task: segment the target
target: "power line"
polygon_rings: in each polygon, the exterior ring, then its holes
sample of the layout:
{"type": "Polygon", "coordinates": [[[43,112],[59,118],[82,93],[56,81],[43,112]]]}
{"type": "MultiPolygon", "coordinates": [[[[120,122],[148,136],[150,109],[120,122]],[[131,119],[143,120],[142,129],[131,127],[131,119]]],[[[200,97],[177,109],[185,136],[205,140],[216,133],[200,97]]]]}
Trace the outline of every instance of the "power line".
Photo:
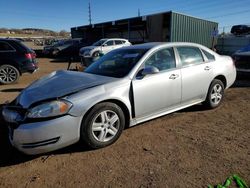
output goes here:
{"type": "MultiPolygon", "coordinates": [[[[203,12],[207,9],[208,10],[210,9],[215,10],[217,8],[221,9],[220,4],[220,3],[216,1],[213,1],[209,2],[201,4],[195,4],[192,8],[186,9],[179,9],[183,11],[188,11],[203,12]]],[[[236,6],[234,5],[239,3],[238,2],[234,0],[231,1],[229,0],[227,2],[227,4],[223,5],[224,7],[223,6],[224,10],[226,7],[236,6]]],[[[248,3],[250,1],[248,0],[241,0],[241,4],[245,1],[248,3]]]]}
{"type": "Polygon", "coordinates": [[[240,14],[248,12],[250,12],[250,9],[246,10],[235,12],[230,13],[216,16],[210,17],[205,18],[205,19],[218,18],[228,16],[240,14]]]}

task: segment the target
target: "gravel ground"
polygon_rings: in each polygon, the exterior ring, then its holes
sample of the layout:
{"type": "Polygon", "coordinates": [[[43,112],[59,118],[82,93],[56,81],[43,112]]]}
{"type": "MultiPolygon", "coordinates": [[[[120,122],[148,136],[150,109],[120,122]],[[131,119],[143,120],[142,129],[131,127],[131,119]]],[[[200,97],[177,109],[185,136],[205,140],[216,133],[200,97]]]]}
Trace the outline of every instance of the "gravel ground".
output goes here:
{"type": "MultiPolygon", "coordinates": [[[[77,144],[61,150],[40,156],[26,156],[18,152],[10,146],[7,140],[7,131],[4,123],[0,118],[0,187],[171,187],[205,187],[209,184],[223,183],[228,176],[235,173],[241,176],[250,185],[250,78],[245,77],[237,81],[234,86],[226,91],[223,104],[215,110],[206,110],[200,105],[195,106],[139,125],[125,130],[119,140],[109,147],[97,150],[89,150],[82,144],[77,144]]],[[[5,86],[0,85],[0,104],[14,99],[20,91],[33,81],[55,70],[66,69],[68,63],[61,61],[54,61],[45,58],[38,59],[40,68],[36,73],[23,75],[17,84],[5,86]]]]}

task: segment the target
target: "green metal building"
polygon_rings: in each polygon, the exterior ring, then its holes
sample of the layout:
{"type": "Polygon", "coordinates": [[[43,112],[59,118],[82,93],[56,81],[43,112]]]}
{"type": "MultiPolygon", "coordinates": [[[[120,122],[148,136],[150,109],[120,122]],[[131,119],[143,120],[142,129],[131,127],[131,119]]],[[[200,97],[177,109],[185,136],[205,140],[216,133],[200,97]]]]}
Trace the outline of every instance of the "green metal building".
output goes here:
{"type": "Polygon", "coordinates": [[[82,38],[91,43],[96,41],[102,38],[126,38],[133,43],[156,42],[192,42],[201,44],[211,48],[213,41],[213,33],[218,30],[218,23],[182,14],[171,11],[165,12],[151,15],[135,17],[131,18],[101,23],[89,25],[75,27],[71,28],[71,32],[72,38],[82,38]]]}

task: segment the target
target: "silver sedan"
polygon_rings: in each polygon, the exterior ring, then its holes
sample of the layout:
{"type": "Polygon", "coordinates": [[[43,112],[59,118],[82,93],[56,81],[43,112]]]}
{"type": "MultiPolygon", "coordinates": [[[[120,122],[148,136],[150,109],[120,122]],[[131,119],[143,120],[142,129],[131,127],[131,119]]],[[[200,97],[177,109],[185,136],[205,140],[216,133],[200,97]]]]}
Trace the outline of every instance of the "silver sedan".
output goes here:
{"type": "Polygon", "coordinates": [[[236,71],[233,60],[227,56],[221,56],[201,45],[190,43],[147,43],[145,44],[121,48],[110,52],[88,67],[84,72],[60,71],[54,72],[36,81],[22,91],[16,99],[5,107],[2,112],[5,120],[9,126],[9,138],[14,147],[27,154],[38,154],[55,150],[80,141],[86,143],[92,148],[101,148],[116,142],[125,127],[133,126],[137,124],[202,102],[207,108],[216,108],[221,104],[224,94],[224,90],[228,88],[234,83],[236,76],[236,71]]]}

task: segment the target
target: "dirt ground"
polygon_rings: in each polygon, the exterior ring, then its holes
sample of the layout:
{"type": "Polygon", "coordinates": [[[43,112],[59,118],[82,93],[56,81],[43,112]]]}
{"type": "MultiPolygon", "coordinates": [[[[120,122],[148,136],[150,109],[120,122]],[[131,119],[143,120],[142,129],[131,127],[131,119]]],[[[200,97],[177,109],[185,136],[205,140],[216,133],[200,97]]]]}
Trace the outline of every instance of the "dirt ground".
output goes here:
{"type": "MultiPolygon", "coordinates": [[[[215,110],[206,110],[200,105],[195,106],[139,125],[125,130],[118,141],[114,144],[106,148],[97,150],[89,150],[83,145],[77,144],[61,150],[40,156],[26,156],[18,152],[10,146],[7,140],[7,132],[5,123],[0,119],[0,187],[171,187],[205,187],[209,184],[223,183],[229,175],[238,174],[250,185],[250,78],[241,78],[234,86],[226,91],[223,104],[215,110]]],[[[66,69],[68,63],[46,59],[37,59],[40,63],[40,70],[33,74],[24,74],[18,84],[4,86],[0,85],[0,105],[7,100],[12,101],[20,91],[33,81],[46,74],[59,69],[66,69]]]]}

